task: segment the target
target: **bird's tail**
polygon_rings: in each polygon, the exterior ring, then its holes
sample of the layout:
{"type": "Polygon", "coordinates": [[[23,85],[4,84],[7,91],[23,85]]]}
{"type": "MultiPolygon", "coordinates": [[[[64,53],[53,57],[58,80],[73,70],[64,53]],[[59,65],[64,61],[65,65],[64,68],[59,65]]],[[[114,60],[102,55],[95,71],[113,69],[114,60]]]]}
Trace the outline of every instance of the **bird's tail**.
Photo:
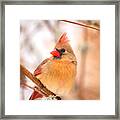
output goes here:
{"type": "Polygon", "coordinates": [[[33,100],[38,98],[42,98],[43,96],[41,92],[41,94],[34,90],[32,94],[29,99],[29,100],[33,100]]]}

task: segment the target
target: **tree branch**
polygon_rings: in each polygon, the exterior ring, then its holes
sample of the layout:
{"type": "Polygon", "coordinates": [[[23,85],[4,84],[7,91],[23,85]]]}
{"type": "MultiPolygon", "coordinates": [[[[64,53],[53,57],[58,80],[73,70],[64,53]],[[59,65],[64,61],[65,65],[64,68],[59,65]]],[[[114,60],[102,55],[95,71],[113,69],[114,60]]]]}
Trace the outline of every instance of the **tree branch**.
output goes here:
{"type": "Polygon", "coordinates": [[[51,95],[52,96],[56,96],[56,99],[60,100],[61,98],[54,93],[47,89],[42,83],[39,79],[38,79],[31,73],[22,65],[20,63],[20,69],[23,73],[25,76],[26,76],[36,84],[39,91],[41,92],[41,91],[46,95],[44,96],[48,96],[47,97],[51,95]]]}
{"type": "Polygon", "coordinates": [[[35,86],[36,87],[31,87],[31,86],[23,82],[22,84],[21,82],[21,86],[27,87],[37,92],[46,96],[47,98],[47,95],[40,90],[39,89],[39,88],[35,86]]]}
{"type": "Polygon", "coordinates": [[[61,21],[70,23],[78,25],[89,28],[99,31],[100,31],[100,29],[95,27],[90,26],[82,23],[75,22],[67,20],[59,20],[61,21]]]}

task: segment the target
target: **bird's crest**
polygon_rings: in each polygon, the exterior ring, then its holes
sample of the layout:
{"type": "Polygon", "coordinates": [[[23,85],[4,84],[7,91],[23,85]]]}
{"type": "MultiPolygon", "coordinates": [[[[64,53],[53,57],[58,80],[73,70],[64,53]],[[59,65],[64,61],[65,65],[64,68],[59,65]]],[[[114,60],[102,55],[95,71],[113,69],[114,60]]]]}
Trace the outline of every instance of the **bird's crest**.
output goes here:
{"type": "Polygon", "coordinates": [[[65,34],[64,32],[60,38],[59,38],[58,42],[61,43],[65,43],[69,41],[67,35],[66,31],[65,34]]]}

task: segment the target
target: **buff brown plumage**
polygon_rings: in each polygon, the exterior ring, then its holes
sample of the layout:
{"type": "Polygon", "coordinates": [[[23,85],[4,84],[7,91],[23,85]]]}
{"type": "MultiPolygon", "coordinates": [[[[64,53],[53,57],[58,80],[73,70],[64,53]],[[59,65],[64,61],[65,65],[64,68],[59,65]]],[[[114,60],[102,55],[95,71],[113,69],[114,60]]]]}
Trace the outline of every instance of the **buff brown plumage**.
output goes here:
{"type": "MultiPolygon", "coordinates": [[[[34,72],[34,74],[49,90],[60,96],[64,96],[63,97],[69,94],[71,91],[73,87],[75,79],[76,74],[77,64],[76,58],[71,46],[70,46],[68,38],[65,32],[59,39],[56,44],[55,48],[54,49],[51,53],[52,55],[51,57],[46,59],[38,66],[34,72]]],[[[30,98],[32,100],[41,97],[41,95],[40,95],[34,91],[30,98]]]]}

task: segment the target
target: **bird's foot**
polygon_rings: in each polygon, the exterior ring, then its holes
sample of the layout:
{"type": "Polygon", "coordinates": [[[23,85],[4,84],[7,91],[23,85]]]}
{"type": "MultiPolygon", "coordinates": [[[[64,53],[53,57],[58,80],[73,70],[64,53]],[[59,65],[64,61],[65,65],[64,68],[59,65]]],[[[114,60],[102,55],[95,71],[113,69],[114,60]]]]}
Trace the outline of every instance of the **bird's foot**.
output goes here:
{"type": "Polygon", "coordinates": [[[58,96],[51,95],[47,97],[45,97],[45,96],[39,99],[40,100],[60,100],[62,99],[58,96]]]}

